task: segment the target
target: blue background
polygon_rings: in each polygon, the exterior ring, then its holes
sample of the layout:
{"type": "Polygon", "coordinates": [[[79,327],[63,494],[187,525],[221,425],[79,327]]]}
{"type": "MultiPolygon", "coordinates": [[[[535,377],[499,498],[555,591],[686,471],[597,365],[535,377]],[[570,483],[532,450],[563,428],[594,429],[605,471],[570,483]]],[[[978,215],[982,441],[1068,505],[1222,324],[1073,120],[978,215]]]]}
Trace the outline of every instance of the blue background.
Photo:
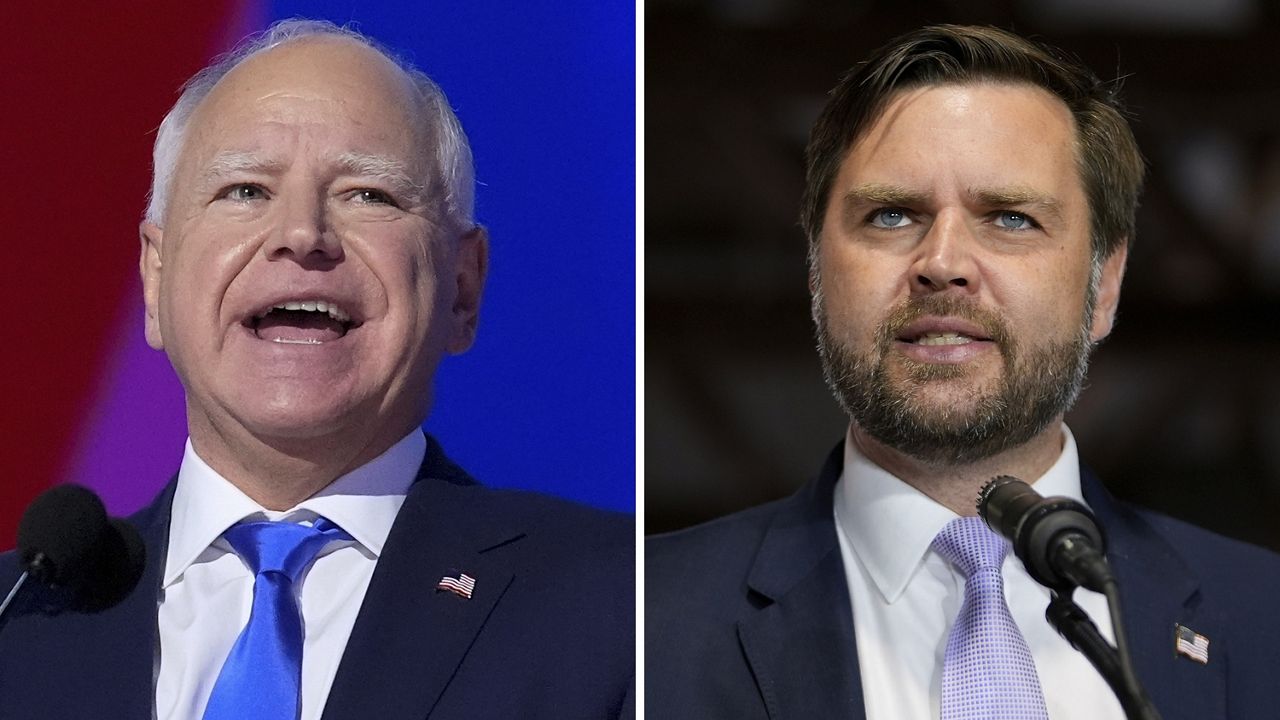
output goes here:
{"type": "Polygon", "coordinates": [[[476,217],[490,231],[490,268],[477,343],[468,353],[445,360],[436,380],[436,405],[426,425],[454,459],[487,485],[530,487],[612,509],[633,510],[635,498],[635,6],[617,2],[501,3],[439,2],[354,3],[307,1],[270,3],[270,21],[297,16],[352,23],[422,69],[444,89],[472,142],[478,183],[476,217]]]}

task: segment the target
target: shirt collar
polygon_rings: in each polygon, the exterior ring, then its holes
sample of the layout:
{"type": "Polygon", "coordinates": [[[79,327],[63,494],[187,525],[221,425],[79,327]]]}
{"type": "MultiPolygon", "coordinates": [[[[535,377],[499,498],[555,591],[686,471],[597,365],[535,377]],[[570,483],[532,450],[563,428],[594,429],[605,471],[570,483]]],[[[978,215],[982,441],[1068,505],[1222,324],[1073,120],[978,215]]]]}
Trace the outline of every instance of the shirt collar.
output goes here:
{"type": "MultiPolygon", "coordinates": [[[[872,462],[860,453],[850,434],[845,441],[843,473],[835,488],[835,518],[837,526],[847,538],[885,602],[893,603],[900,597],[929,552],[934,537],[956,514],[872,462]]],[[[1066,496],[1083,503],[1077,450],[1072,432],[1063,424],[1063,452],[1045,474],[1033,482],[1035,489],[1043,496],[1066,496]]]]}
{"type": "Polygon", "coordinates": [[[340,477],[316,494],[287,511],[269,511],[250,498],[201,459],[188,438],[172,504],[168,550],[162,587],[169,587],[231,526],[247,518],[298,521],[314,520],[318,516],[326,517],[345,531],[361,546],[375,557],[379,556],[392,525],[426,452],[426,440],[421,430],[415,429],[377,458],[340,477]]]}

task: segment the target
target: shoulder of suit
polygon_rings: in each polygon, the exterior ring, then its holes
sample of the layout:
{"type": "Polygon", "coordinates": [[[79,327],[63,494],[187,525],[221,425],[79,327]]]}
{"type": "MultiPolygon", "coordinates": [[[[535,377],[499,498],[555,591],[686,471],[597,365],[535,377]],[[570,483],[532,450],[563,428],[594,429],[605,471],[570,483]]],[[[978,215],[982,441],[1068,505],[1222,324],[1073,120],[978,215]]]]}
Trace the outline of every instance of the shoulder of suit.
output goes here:
{"type": "Polygon", "coordinates": [[[679,553],[722,550],[725,544],[740,546],[744,540],[762,537],[786,499],[757,506],[676,531],[652,535],[645,538],[647,558],[651,553],[657,559],[668,553],[679,553]]]}
{"type": "Polygon", "coordinates": [[[504,525],[525,528],[531,540],[575,549],[578,554],[604,555],[634,557],[635,543],[635,518],[632,514],[600,509],[562,498],[528,490],[494,488],[476,484],[459,490],[473,498],[475,512],[502,519],[504,525]]]}
{"type": "MultiPolygon", "coordinates": [[[[1138,546],[1111,546],[1107,553],[1121,556],[1139,552],[1131,560],[1149,566],[1172,568],[1181,566],[1188,575],[1195,579],[1197,599],[1201,614],[1212,614],[1224,619],[1225,626],[1248,629],[1253,641],[1265,638],[1280,649],[1280,621],[1272,621],[1274,599],[1280,592],[1280,555],[1266,549],[1228,537],[1154,511],[1120,503],[1121,517],[1129,526],[1129,537],[1138,539],[1138,546]],[[1150,553],[1168,553],[1166,558],[1149,557],[1150,553]],[[1140,540],[1145,536],[1152,538],[1150,542],[1140,540]]],[[[1126,584],[1121,577],[1122,590],[1126,584]]]]}
{"type": "Polygon", "coordinates": [[[16,549],[0,553],[0,582],[4,587],[0,592],[7,592],[9,586],[15,582],[22,572],[18,555],[16,549]]]}
{"type": "Polygon", "coordinates": [[[1222,579],[1234,578],[1243,581],[1263,581],[1273,583],[1280,590],[1280,555],[1273,551],[1247,542],[1231,538],[1154,511],[1140,508],[1130,509],[1177,550],[1184,560],[1203,576],[1222,579]]]}
{"type": "Polygon", "coordinates": [[[764,538],[787,499],[783,499],[738,512],[698,525],[672,532],[650,536],[645,539],[645,565],[646,593],[651,601],[660,603],[664,593],[672,592],[679,596],[694,592],[706,592],[713,595],[719,594],[744,582],[764,538]]]}

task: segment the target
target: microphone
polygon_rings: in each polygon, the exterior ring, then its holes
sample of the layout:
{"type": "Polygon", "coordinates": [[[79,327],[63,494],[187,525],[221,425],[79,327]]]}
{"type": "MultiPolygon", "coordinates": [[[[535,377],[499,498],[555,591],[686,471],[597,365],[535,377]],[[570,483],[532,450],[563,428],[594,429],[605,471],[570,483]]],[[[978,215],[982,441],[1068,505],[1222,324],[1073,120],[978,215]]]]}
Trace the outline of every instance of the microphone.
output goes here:
{"type": "Polygon", "coordinates": [[[1106,592],[1105,587],[1115,581],[1104,555],[1105,539],[1091,512],[1079,502],[1065,497],[1043,497],[1023,481],[1011,476],[1003,475],[992,479],[981,490],[977,503],[978,513],[990,528],[1010,540],[1016,554],[1036,581],[1054,590],[1061,590],[1081,586],[1099,592],[1106,592]]]}
{"type": "Polygon", "coordinates": [[[74,485],[60,485],[50,489],[38,497],[24,513],[18,527],[18,553],[25,571],[5,601],[6,606],[28,576],[49,587],[67,590],[75,608],[88,611],[104,610],[117,604],[135,587],[141,576],[145,559],[145,548],[138,531],[125,521],[109,517],[100,499],[89,489],[74,485]]]}

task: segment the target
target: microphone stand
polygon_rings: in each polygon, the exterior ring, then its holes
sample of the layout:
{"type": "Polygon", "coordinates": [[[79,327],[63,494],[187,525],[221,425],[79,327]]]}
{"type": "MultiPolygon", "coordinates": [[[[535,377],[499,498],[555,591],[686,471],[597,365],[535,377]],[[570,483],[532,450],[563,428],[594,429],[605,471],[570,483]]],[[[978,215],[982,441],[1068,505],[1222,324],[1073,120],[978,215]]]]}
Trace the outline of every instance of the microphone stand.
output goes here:
{"type": "Polygon", "coordinates": [[[2,602],[0,602],[0,617],[2,617],[4,612],[8,607],[29,576],[29,571],[24,571],[2,602]]]}
{"type": "MultiPolygon", "coordinates": [[[[1117,696],[1126,715],[1131,720],[1160,720],[1160,716],[1133,672],[1130,658],[1108,642],[1101,634],[1087,613],[1072,600],[1073,587],[1068,586],[1063,590],[1051,590],[1052,598],[1046,611],[1046,618],[1052,626],[1093,664],[1117,696]]],[[[1118,639],[1125,630],[1115,621],[1119,616],[1116,593],[1107,592],[1108,600],[1112,605],[1113,629],[1118,639]]]]}
{"type": "Polygon", "coordinates": [[[34,573],[38,580],[47,569],[47,556],[42,552],[37,552],[35,556],[30,562],[26,563],[26,567],[12,588],[0,604],[0,619],[4,614],[24,584],[34,573]]]}

